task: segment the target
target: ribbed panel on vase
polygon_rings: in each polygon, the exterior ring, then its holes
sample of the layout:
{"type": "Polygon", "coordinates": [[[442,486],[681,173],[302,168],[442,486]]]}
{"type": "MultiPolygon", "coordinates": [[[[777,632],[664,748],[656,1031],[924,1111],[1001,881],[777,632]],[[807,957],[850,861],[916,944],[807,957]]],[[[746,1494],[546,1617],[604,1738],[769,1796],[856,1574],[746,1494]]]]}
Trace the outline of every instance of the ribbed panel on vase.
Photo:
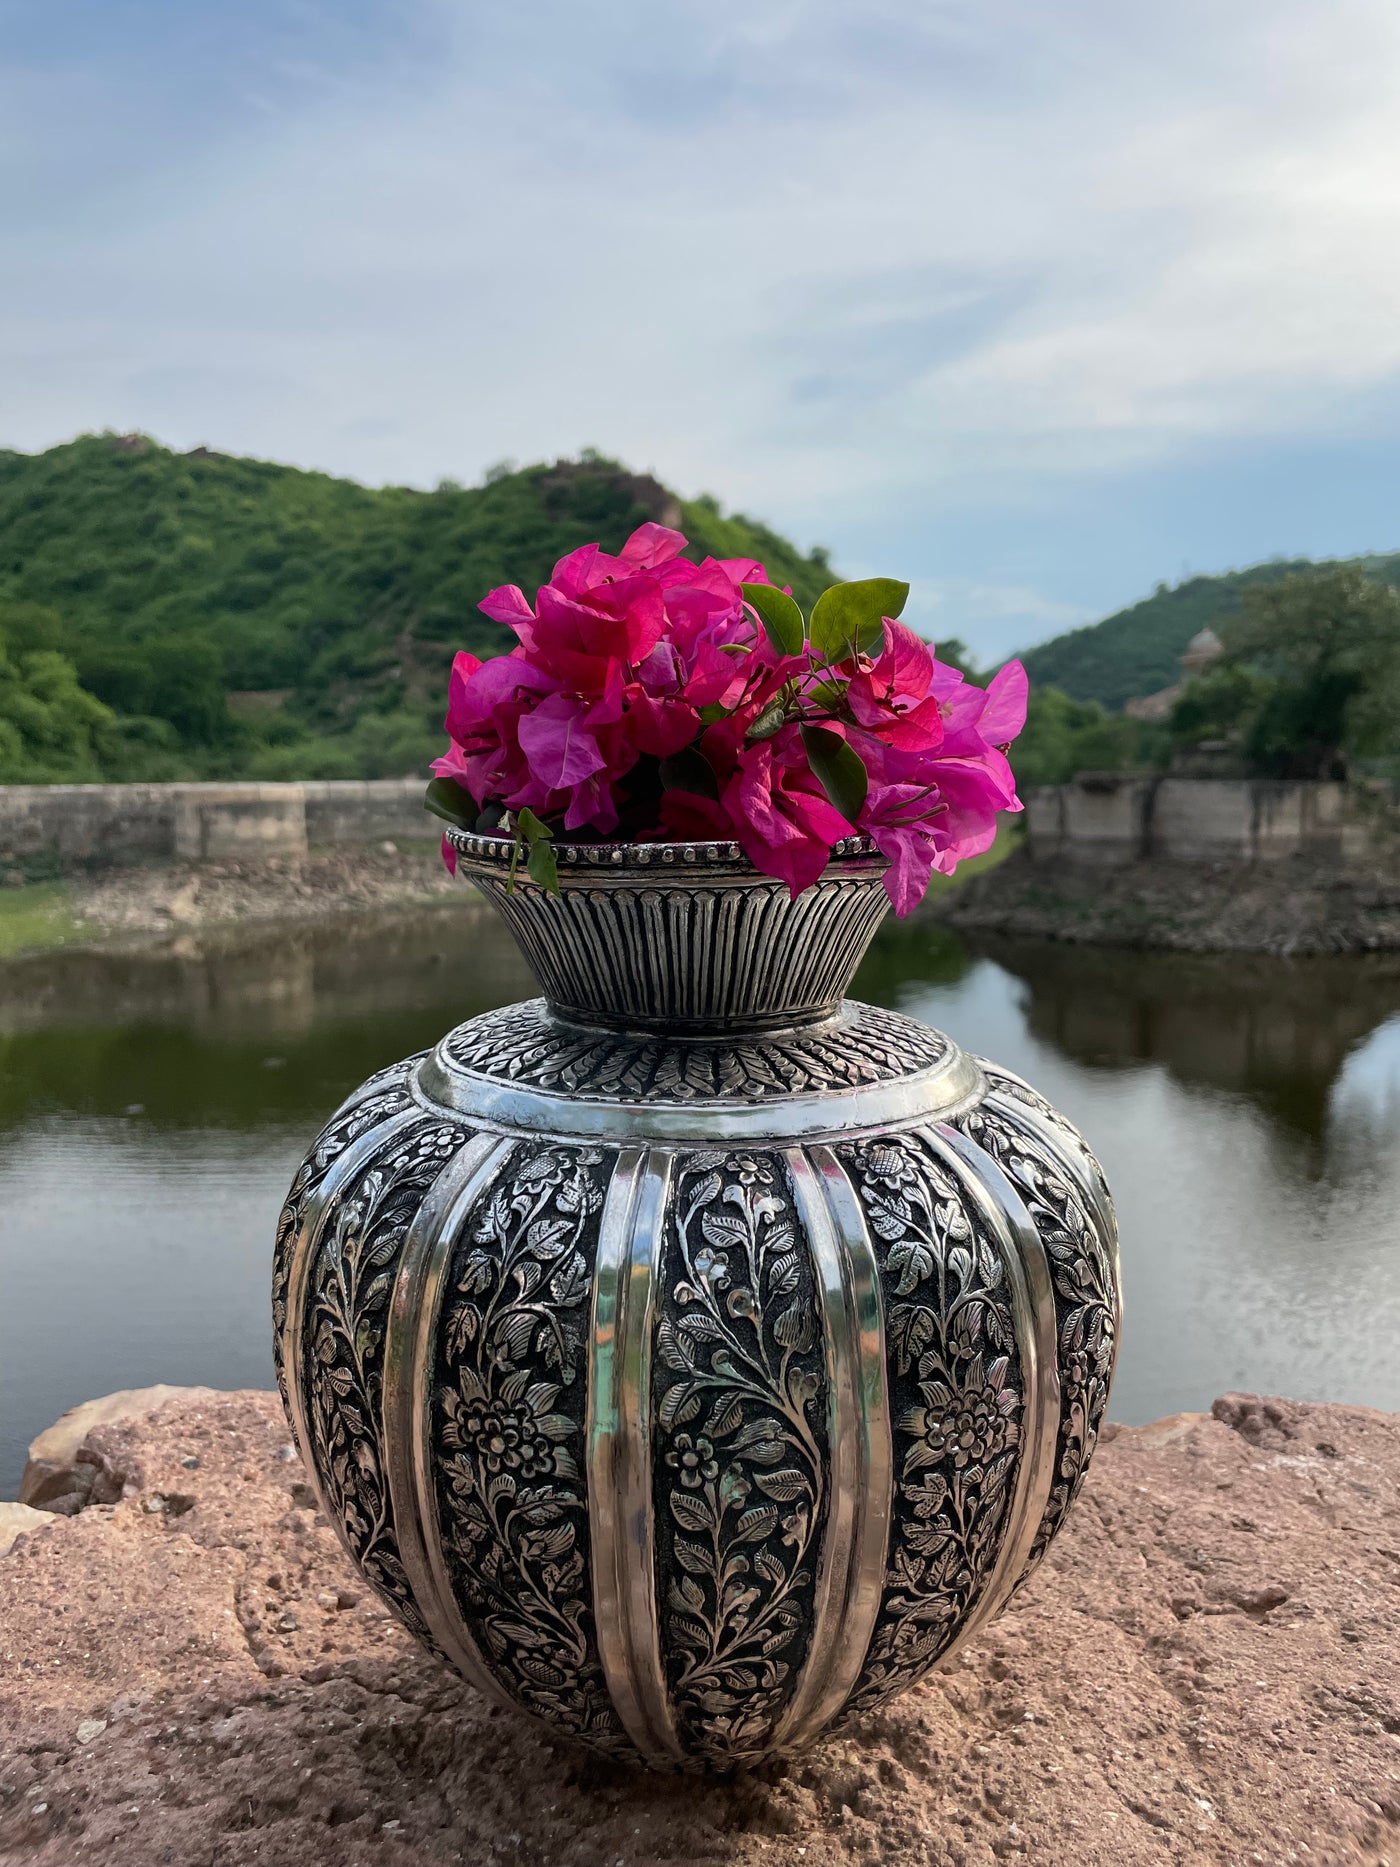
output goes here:
{"type": "Polygon", "coordinates": [[[560,894],[549,895],[518,878],[511,889],[499,859],[473,860],[466,851],[463,866],[502,913],[553,1006],[567,1015],[621,1027],[709,1029],[787,1023],[825,1015],[839,1003],[888,904],[881,880],[883,861],[864,855],[834,863],[824,879],[792,900],[785,885],[732,861],[717,873],[665,876],[637,867],[560,871],[560,894]]]}

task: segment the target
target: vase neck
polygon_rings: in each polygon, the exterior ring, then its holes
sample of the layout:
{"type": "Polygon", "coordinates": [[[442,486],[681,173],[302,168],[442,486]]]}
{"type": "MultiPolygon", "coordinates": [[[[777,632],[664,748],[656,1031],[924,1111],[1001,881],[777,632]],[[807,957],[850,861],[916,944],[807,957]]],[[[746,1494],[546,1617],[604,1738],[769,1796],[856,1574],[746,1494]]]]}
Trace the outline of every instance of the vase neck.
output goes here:
{"type": "Polygon", "coordinates": [[[863,847],[837,857],[820,880],[792,900],[786,885],[757,873],[731,845],[630,845],[619,862],[591,847],[584,862],[559,861],[559,894],[547,894],[517,876],[513,888],[497,853],[471,847],[501,839],[463,838],[457,841],[461,869],[481,886],[510,927],[555,1016],[570,1024],[698,1037],[751,1034],[814,1023],[834,1014],[888,905],[883,885],[884,860],[863,847]],[[688,861],[676,851],[723,851],[688,861]]]}

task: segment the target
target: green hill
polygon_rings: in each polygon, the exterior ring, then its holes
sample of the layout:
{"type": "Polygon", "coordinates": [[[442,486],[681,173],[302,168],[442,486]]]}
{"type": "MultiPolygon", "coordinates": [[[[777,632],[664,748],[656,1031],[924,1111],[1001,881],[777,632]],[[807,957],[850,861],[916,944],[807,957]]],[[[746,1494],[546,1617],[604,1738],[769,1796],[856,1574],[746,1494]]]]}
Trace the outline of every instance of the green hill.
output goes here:
{"type": "MultiPolygon", "coordinates": [[[[1191,638],[1204,627],[1219,628],[1239,607],[1243,591],[1252,585],[1277,581],[1294,572],[1339,568],[1333,561],[1323,564],[1302,560],[1268,562],[1243,571],[1189,579],[1172,589],[1160,584],[1153,596],[1092,625],[1069,632],[1033,649],[1021,656],[1033,684],[1056,687],[1080,701],[1097,701],[1109,709],[1119,709],[1129,698],[1150,694],[1180,678],[1179,658],[1191,638]]],[[[1400,554],[1351,560],[1356,567],[1400,588],[1400,554]]]]}
{"type": "Polygon", "coordinates": [[[475,608],[480,596],[503,581],[534,589],[564,552],[596,538],[612,550],[647,518],[679,526],[699,554],[758,556],[808,604],[833,580],[823,551],[806,556],[759,522],[723,513],[714,499],[679,500],[656,481],[598,456],[491,473],[482,487],[380,488],[200,448],[178,455],[144,436],[87,436],[35,456],[0,450],[0,782],[197,777],[375,776],[420,769],[439,748],[448,666],[456,647],[497,653],[514,639],[475,608]]]}

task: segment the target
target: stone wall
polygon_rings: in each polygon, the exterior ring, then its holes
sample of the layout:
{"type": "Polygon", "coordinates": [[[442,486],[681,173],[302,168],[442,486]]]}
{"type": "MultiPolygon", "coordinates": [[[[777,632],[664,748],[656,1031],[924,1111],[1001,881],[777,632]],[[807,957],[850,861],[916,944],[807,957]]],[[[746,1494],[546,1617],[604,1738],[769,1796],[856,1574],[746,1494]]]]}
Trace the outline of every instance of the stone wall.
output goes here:
{"type": "Polygon", "coordinates": [[[182,858],[195,861],[304,856],[311,848],[433,838],[437,832],[422,806],[424,781],[418,777],[369,781],[327,781],[293,784],[45,785],[0,787],[0,862],[31,873],[182,858]]]}
{"type": "Polygon", "coordinates": [[[1326,782],[1131,777],[1086,772],[1067,785],[1039,788],[1026,800],[1029,849],[1035,861],[1067,858],[1091,864],[1139,860],[1265,862],[1303,853],[1343,862],[1365,854],[1370,837],[1343,784],[1326,782]]]}

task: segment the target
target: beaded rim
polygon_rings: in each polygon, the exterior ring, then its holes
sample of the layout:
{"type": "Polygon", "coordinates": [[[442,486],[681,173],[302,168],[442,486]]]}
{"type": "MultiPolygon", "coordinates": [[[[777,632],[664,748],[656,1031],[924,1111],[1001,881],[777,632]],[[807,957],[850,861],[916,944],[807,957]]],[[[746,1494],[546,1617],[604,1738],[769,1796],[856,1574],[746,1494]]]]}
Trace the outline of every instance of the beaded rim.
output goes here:
{"type": "MultiPolygon", "coordinates": [[[[634,842],[584,844],[554,841],[553,848],[560,868],[645,869],[676,866],[735,869],[751,875],[760,873],[734,841],[634,842]]],[[[468,860],[509,867],[514,848],[513,838],[450,828],[445,833],[452,847],[468,860]]],[[[832,861],[879,857],[869,836],[855,835],[837,841],[832,850],[832,861]]]]}

